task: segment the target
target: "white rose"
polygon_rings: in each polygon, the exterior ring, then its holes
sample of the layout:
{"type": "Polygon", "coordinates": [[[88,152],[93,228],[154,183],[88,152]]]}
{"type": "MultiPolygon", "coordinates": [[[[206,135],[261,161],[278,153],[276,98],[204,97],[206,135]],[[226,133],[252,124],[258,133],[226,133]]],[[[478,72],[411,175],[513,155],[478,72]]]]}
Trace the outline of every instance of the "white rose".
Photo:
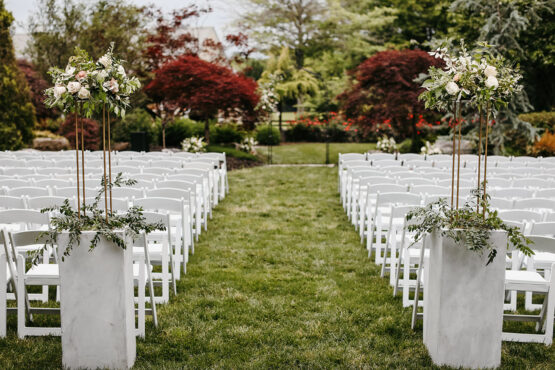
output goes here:
{"type": "Polygon", "coordinates": [[[81,87],[78,93],[78,97],[81,99],[88,99],[90,97],[90,93],[89,90],[84,87],[81,87]]]}
{"type": "Polygon", "coordinates": [[[75,67],[72,67],[72,66],[68,64],[66,67],[65,72],[66,74],[73,75],[75,72],[76,71],[75,67]]]}
{"type": "Polygon", "coordinates": [[[118,73],[123,76],[124,76],[125,78],[126,74],[125,70],[122,65],[119,65],[117,69],[118,73]]]}
{"type": "Polygon", "coordinates": [[[54,90],[54,95],[56,98],[60,98],[62,94],[63,94],[67,91],[65,87],[63,86],[57,86],[59,85],[55,86],[53,92],[54,90]]]}
{"type": "Polygon", "coordinates": [[[67,87],[69,92],[73,94],[79,92],[80,88],[81,88],[81,84],[78,82],[69,82],[67,87]]]}
{"type": "Polygon", "coordinates": [[[496,77],[492,76],[491,76],[489,77],[488,77],[485,83],[486,87],[496,89],[499,85],[499,83],[496,77]]]}
{"type": "Polygon", "coordinates": [[[490,77],[496,77],[497,73],[497,71],[495,67],[491,66],[487,66],[484,70],[484,74],[489,78],[490,77]]]}
{"type": "Polygon", "coordinates": [[[104,82],[104,81],[108,76],[108,72],[106,70],[102,70],[99,72],[98,73],[96,77],[96,80],[100,83],[104,82]]]}
{"type": "Polygon", "coordinates": [[[107,55],[105,55],[100,58],[99,58],[98,62],[103,65],[103,66],[107,68],[111,66],[111,58],[107,55]]]}
{"type": "Polygon", "coordinates": [[[456,83],[451,81],[452,82],[447,83],[446,88],[447,92],[451,95],[454,95],[458,93],[460,89],[459,90],[459,86],[456,83]]]}

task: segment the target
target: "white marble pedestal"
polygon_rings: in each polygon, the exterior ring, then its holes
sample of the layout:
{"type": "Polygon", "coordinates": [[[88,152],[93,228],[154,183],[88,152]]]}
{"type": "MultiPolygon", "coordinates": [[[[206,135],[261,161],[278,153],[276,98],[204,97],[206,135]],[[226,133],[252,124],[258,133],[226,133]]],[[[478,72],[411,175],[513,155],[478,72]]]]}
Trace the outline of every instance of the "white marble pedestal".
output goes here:
{"type": "MultiPolygon", "coordinates": [[[[94,369],[98,368],[119,369],[127,369],[133,366],[136,356],[134,296],[132,253],[131,247],[124,250],[102,237],[94,251],[89,251],[90,242],[95,232],[82,232],[81,245],[73,247],[70,255],[66,257],[64,262],[60,261],[62,350],[63,367],[71,369],[94,369]]],[[[69,235],[65,233],[58,236],[61,256],[68,243],[69,235]]]]}
{"type": "Polygon", "coordinates": [[[487,252],[482,256],[475,252],[467,249],[462,245],[456,245],[451,238],[443,238],[436,232],[430,236],[430,255],[425,282],[424,299],[424,342],[435,365],[470,368],[494,368],[500,365],[501,355],[504,291],[504,282],[507,235],[504,231],[494,231],[490,237],[490,242],[497,247],[497,255],[493,262],[487,266],[487,252]]]}

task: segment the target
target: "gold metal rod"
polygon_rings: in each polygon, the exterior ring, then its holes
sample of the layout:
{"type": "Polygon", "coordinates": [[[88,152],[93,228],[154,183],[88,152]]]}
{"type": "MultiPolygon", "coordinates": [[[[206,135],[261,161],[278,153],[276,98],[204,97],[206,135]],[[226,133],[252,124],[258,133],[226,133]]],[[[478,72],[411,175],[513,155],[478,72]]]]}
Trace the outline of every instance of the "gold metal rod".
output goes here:
{"type": "MultiPolygon", "coordinates": [[[[490,110],[489,101],[487,105],[486,122],[485,143],[484,164],[484,171],[483,192],[483,201],[485,205],[485,203],[487,199],[487,194],[486,190],[487,182],[487,168],[488,146],[488,136],[489,128],[490,114],[490,110]]],[[[483,207],[483,216],[485,219],[485,211],[486,211],[485,207],[483,207]]]]}
{"type": "Polygon", "coordinates": [[[108,222],[108,202],[107,185],[106,180],[107,182],[106,171],[106,133],[105,110],[105,104],[103,105],[102,116],[102,128],[103,150],[103,175],[105,206],[105,214],[106,222],[108,222]]]}
{"type": "Polygon", "coordinates": [[[75,146],[76,160],[76,166],[77,188],[77,201],[78,215],[80,219],[80,186],[79,165],[79,141],[78,124],[78,120],[79,110],[77,107],[75,114],[75,142],[76,148],[75,146]]]}
{"type": "Polygon", "coordinates": [[[477,189],[478,189],[477,196],[477,214],[479,214],[480,210],[480,194],[479,190],[481,182],[481,161],[482,141],[483,119],[483,112],[481,107],[479,107],[479,118],[480,122],[479,131],[479,135],[478,156],[478,160],[477,189]]]}
{"type": "Polygon", "coordinates": [[[460,208],[459,207],[459,202],[460,180],[460,168],[461,146],[461,132],[462,122],[460,119],[460,101],[458,105],[458,110],[459,114],[457,116],[457,122],[459,126],[458,135],[458,150],[457,181],[457,192],[456,209],[460,208]]]}
{"type": "Polygon", "coordinates": [[[83,204],[83,214],[86,215],[86,210],[85,208],[86,204],[85,183],[85,159],[84,138],[84,126],[83,119],[82,116],[80,120],[81,122],[81,141],[82,173],[82,182],[83,204]]]}
{"type": "Polygon", "coordinates": [[[109,108],[107,112],[108,130],[108,155],[109,177],[109,181],[110,185],[109,190],[110,214],[111,213],[113,212],[112,207],[112,181],[111,160],[111,137],[110,116],[110,111],[109,108]]]}
{"type": "Polygon", "coordinates": [[[456,131],[456,123],[455,125],[456,119],[456,102],[454,102],[453,107],[453,140],[452,161],[452,174],[451,195],[451,209],[453,209],[454,203],[454,199],[455,177],[455,153],[456,131]]]}

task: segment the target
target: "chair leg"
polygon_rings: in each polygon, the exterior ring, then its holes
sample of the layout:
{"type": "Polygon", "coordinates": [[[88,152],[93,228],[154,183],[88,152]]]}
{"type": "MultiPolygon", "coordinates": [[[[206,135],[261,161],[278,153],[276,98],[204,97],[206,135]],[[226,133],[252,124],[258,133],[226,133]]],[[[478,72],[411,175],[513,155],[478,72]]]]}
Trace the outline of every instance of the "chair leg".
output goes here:
{"type": "Polygon", "coordinates": [[[402,260],[403,262],[403,254],[404,248],[401,247],[399,250],[399,256],[396,264],[396,268],[395,281],[393,293],[394,296],[397,296],[397,292],[399,284],[399,280],[401,265],[402,260]]]}
{"type": "Polygon", "coordinates": [[[6,255],[4,254],[0,254],[0,338],[4,338],[6,336],[7,306],[7,283],[6,279],[7,271],[6,273],[7,268],[6,255]]]}
{"type": "Polygon", "coordinates": [[[138,291],[138,334],[141,338],[145,338],[145,287],[146,283],[145,278],[145,264],[142,258],[139,263],[139,268],[138,291]]]}
{"type": "Polygon", "coordinates": [[[25,308],[26,304],[24,276],[25,274],[23,257],[17,255],[17,269],[18,273],[17,284],[18,287],[17,292],[17,327],[18,337],[21,339],[25,338],[26,333],[25,329],[26,321],[25,308]]]}

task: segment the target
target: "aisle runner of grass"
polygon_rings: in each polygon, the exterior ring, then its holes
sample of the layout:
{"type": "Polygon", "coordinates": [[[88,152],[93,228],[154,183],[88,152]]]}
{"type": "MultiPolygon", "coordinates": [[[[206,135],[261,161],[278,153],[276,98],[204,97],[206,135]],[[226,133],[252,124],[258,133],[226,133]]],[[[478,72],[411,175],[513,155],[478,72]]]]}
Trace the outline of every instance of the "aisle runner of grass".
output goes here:
{"type": "MultiPolygon", "coordinates": [[[[410,329],[410,310],[402,309],[401,300],[393,298],[386,280],[379,278],[379,269],[368,260],[358,240],[357,234],[349,224],[341,208],[336,191],[336,168],[256,168],[230,172],[231,193],[216,209],[208,231],[202,237],[188,265],[188,273],[178,284],[179,296],[171,298],[170,304],[159,306],[160,329],[148,326],[145,341],[138,341],[136,369],[208,368],[357,368],[361,367],[418,368],[432,366],[422,342],[422,330],[414,332],[410,329]]],[[[6,367],[48,368],[61,364],[61,351],[58,338],[33,338],[22,341],[15,340],[13,325],[8,340],[0,340],[0,362],[6,367]]],[[[503,344],[503,365],[507,368],[548,368],[555,363],[555,350],[541,345],[503,344]]]]}

